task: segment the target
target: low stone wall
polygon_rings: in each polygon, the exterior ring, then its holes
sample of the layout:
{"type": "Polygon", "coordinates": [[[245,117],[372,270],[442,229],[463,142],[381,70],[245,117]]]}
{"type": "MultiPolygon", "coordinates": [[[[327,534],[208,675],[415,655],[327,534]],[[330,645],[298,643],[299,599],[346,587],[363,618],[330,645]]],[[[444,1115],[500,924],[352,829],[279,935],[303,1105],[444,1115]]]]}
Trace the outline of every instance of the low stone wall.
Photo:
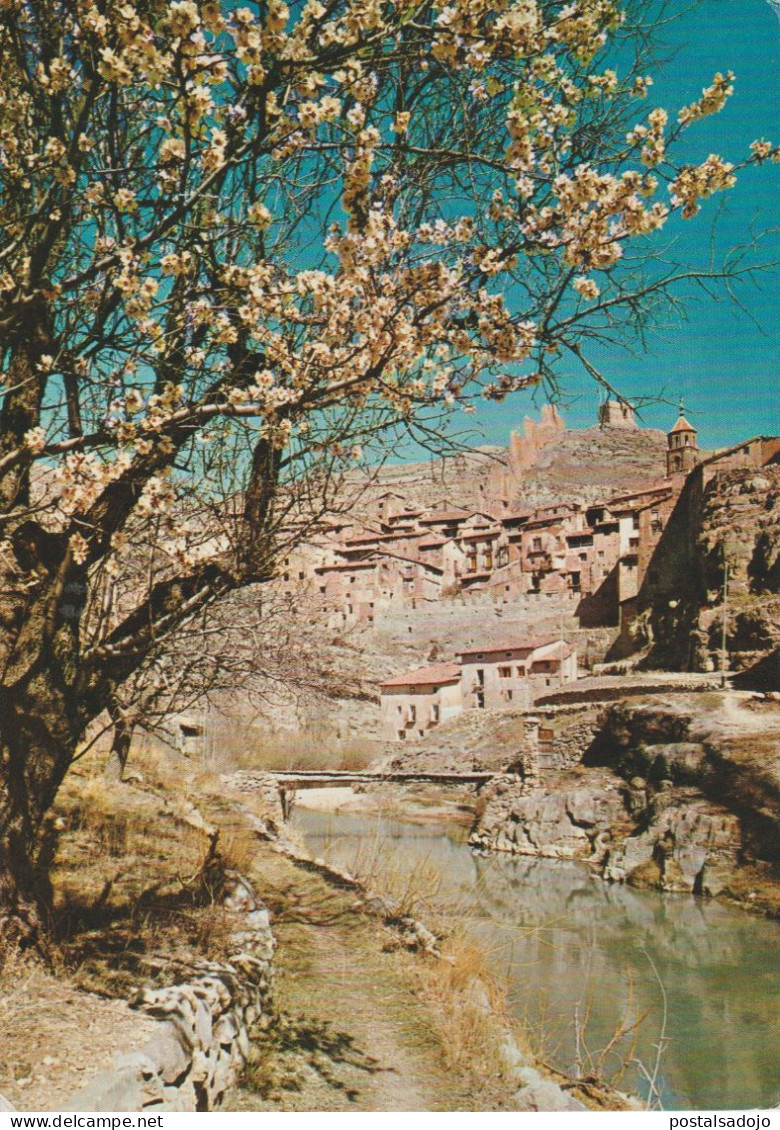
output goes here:
{"type": "Polygon", "coordinates": [[[159,1021],[159,1030],[144,1046],[117,1057],[113,1067],[94,1078],[64,1109],[76,1111],[122,1112],[211,1111],[221,1106],[236,1082],[249,1053],[249,1030],[266,1009],[274,948],[268,913],[246,879],[236,873],[228,873],[225,906],[239,917],[239,925],[230,936],[231,950],[228,960],[188,963],[186,980],[169,987],[140,989],[129,1005],[159,1021]]]}
{"type": "Polygon", "coordinates": [[[587,685],[573,684],[569,688],[540,696],[535,701],[535,709],[540,710],[547,706],[579,703],[592,705],[620,701],[633,697],[716,691],[722,686],[719,676],[705,677],[683,673],[671,673],[667,676],[660,674],[658,678],[632,681],[630,677],[607,676],[587,680],[587,685]]]}

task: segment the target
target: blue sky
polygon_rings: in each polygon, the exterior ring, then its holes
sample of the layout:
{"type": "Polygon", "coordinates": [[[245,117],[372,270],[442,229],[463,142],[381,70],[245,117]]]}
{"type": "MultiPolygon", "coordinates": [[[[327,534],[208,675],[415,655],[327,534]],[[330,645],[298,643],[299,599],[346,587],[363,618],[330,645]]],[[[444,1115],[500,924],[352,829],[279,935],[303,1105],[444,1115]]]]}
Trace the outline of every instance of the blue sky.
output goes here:
{"type": "MultiPolygon", "coordinates": [[[[780,271],[764,277],[759,290],[750,283],[738,289],[747,313],[729,299],[715,304],[691,291],[685,297],[686,322],[672,322],[649,340],[650,352],[638,357],[613,348],[592,354],[605,376],[627,397],[663,397],[671,403],[684,396],[687,415],[699,430],[700,445],[707,448],[726,446],[750,435],[780,432],[780,359],[778,298],[780,271]]],[[[687,132],[684,150],[678,151],[684,160],[701,160],[714,151],[734,161],[744,158],[752,141],[761,137],[777,142],[780,137],[780,21],[767,0],[703,0],[668,29],[667,42],[676,48],[675,57],[660,71],[653,71],[655,84],[645,106],[662,105],[671,112],[696,99],[717,70],[736,72],[735,92],[722,113],[698,123],[687,132]]],[[[684,261],[706,262],[712,220],[718,215],[715,240],[721,251],[745,241],[752,225],[761,230],[780,223],[780,164],[744,171],[736,187],[706,203],[694,221],[678,221],[665,230],[676,238],[675,256],[684,261]]],[[[482,428],[483,442],[503,444],[525,414],[535,414],[540,401],[529,394],[517,394],[503,404],[482,405],[471,422],[482,428]]],[[[594,424],[598,400],[596,386],[573,368],[561,370],[569,394],[561,411],[570,428],[594,424]]],[[[642,412],[645,425],[668,428],[677,414],[672,404],[649,404],[642,412]]],[[[760,257],[765,260],[780,259],[780,235],[767,240],[760,257]]]]}

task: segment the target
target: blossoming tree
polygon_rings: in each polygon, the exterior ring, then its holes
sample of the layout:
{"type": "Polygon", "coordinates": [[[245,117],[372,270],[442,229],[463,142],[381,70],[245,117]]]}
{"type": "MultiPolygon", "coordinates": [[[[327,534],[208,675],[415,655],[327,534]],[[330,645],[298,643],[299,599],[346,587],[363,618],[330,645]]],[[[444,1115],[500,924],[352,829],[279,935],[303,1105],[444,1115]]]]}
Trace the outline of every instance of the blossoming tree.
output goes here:
{"type": "Polygon", "coordinates": [[[588,367],[588,342],[627,329],[675,278],[651,274],[641,283],[623,267],[625,246],[644,243],[677,212],[693,218],[705,198],[732,185],[741,166],[777,157],[769,142],[758,141],[732,164],[714,154],[695,167],[675,164],[675,142],[699,119],[723,107],[734,76],[718,74],[699,99],[673,116],[642,103],[652,83],[643,68],[645,0],[635,0],[628,19],[618,0],[299,0],[264,0],[237,8],[212,0],[0,0],[0,787],[0,915],[18,931],[36,932],[47,889],[35,862],[39,830],[86,727],[168,633],[234,588],[270,578],[279,531],[304,528],[336,466],[389,429],[412,428],[431,412],[552,378],[558,358],[576,356],[588,367]],[[228,496],[231,522],[205,536],[198,509],[228,496]]]}

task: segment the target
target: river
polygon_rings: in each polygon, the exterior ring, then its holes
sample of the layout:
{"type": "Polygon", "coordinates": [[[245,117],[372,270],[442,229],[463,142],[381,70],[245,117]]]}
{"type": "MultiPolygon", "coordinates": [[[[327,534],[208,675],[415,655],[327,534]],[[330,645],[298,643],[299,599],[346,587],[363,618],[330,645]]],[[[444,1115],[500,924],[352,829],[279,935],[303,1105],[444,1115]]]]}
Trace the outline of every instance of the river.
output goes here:
{"type": "Polygon", "coordinates": [[[376,816],[330,813],[298,808],[290,822],[304,835],[309,852],[365,874],[386,869],[408,877],[409,888],[430,897],[431,907],[467,929],[492,953],[495,967],[509,985],[511,1005],[545,1059],[570,1073],[578,1061],[587,1072],[622,1024],[641,1021],[604,1060],[604,1073],[608,1078],[622,1060],[631,1060],[619,1088],[648,1096],[648,1076],[656,1076],[657,1097],[666,1110],[767,1108],[780,1101],[776,1053],[780,996],[776,965],[780,925],[712,901],[605,884],[582,865],[560,861],[475,855],[468,849],[463,829],[401,822],[376,816]]]}

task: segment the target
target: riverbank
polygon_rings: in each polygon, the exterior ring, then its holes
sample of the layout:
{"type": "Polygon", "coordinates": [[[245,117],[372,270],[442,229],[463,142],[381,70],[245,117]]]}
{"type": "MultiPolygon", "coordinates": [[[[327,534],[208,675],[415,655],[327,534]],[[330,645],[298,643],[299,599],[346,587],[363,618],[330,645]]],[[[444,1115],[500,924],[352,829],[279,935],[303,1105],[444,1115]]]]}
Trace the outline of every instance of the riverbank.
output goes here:
{"type": "Polygon", "coordinates": [[[773,1030],[780,1005],[773,958],[780,936],[778,926],[714,901],[602,882],[582,862],[474,854],[452,828],[399,822],[365,815],[321,813],[302,809],[293,813],[293,824],[305,837],[309,851],[348,869],[377,874],[371,860],[381,860],[401,892],[413,897],[431,921],[441,920],[444,932],[455,923],[468,923],[474,937],[508,987],[507,1003],[536,1059],[572,1078],[606,1077],[621,1090],[635,1091],[666,1109],[724,1109],[773,1105],[776,1085],[773,1043],[765,1035],[773,1030]],[[647,1076],[657,1079],[657,1093],[648,1094],[647,1076]],[[729,1072],[712,1072],[714,1063],[729,1063],[729,1072]],[[656,1073],[659,1045],[663,1050],[656,1073]]]}
{"type": "Polygon", "coordinates": [[[603,879],[639,887],[713,897],[767,917],[780,918],[780,704],[771,697],[731,691],[651,695],[612,705],[562,704],[541,708],[531,720],[522,712],[469,712],[395,755],[388,764],[403,771],[490,770],[497,776],[477,794],[461,796],[462,812],[473,806],[472,845],[476,850],[529,857],[578,860],[591,866],[603,879]]]}
{"type": "Polygon", "coordinates": [[[29,957],[8,961],[0,974],[0,992],[6,1016],[31,1015],[31,1022],[7,1033],[0,1058],[0,1090],[20,1109],[62,1109],[99,1068],[149,1039],[149,1021],[127,1009],[126,999],[141,985],[164,990],[204,960],[229,959],[230,916],[219,905],[220,876],[230,868],[246,875],[270,912],[276,942],[274,1006],[253,1033],[245,1078],[225,1108],[247,1110],[526,1110],[518,1102],[517,1064],[498,1054],[508,1035],[500,988],[474,942],[460,946],[454,935],[444,942],[444,956],[419,956],[407,950],[399,934],[352,889],[280,854],[276,843],[257,834],[268,814],[261,797],[256,812],[247,811],[247,797],[227,790],[221,777],[194,768],[175,755],[136,759],[129,782],[107,781],[98,758],[86,758],[66,786],[58,805],[54,877],[58,895],[51,971],[29,957]],[[75,1029],[63,1014],[82,1020],[75,1029]]]}

